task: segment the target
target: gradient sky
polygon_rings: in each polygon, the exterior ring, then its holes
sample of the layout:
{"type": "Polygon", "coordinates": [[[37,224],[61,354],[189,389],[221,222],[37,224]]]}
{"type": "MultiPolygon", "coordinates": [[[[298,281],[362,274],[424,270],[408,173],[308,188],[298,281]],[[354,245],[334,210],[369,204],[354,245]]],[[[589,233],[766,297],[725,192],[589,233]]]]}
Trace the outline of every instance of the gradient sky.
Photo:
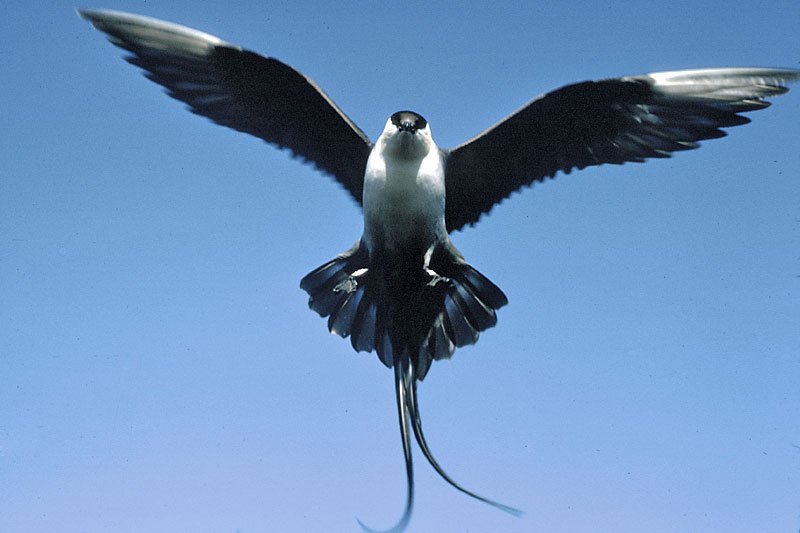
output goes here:
{"type": "MultiPolygon", "coordinates": [[[[405,481],[391,374],[372,354],[355,354],[347,341],[331,336],[297,285],[304,274],[351,246],[362,230],[361,212],[335,182],[264,143],[192,115],[120,58],[122,54],[73,12],[74,3],[9,1],[1,18],[0,182],[0,532],[359,532],[355,517],[378,529],[393,524],[403,508],[405,481]]],[[[418,391],[428,440],[442,466],[469,489],[527,511],[520,520],[452,490],[416,454],[417,504],[408,532],[615,532],[798,531],[800,518],[800,86],[730,135],[668,160],[588,169],[516,193],[478,224],[452,236],[466,258],[504,290],[511,301],[476,346],[458,350],[451,361],[436,362],[418,391]]],[[[286,62],[313,78],[373,140],[392,111],[409,108],[427,117],[439,146],[454,147],[543,92],[586,79],[697,67],[762,66],[800,68],[800,2],[520,2],[513,5],[403,3],[116,1],[102,6],[179,22],[286,62]]]]}

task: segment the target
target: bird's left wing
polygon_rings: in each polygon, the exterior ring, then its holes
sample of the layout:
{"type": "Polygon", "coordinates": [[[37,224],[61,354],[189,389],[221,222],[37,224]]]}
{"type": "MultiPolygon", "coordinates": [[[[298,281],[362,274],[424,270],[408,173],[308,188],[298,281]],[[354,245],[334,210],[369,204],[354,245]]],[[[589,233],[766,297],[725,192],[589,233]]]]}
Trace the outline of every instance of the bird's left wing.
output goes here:
{"type": "Polygon", "coordinates": [[[166,88],[169,95],[188,104],[191,111],[209,118],[217,123],[261,138],[269,143],[288,149],[335,177],[348,191],[358,203],[362,203],[362,191],[365,165],[373,143],[333,102],[312,80],[280,61],[248,51],[205,33],[178,25],[146,17],[113,11],[93,11],[79,10],[78,14],[107,35],[112,43],[130,52],[128,61],[144,69],[148,78],[166,88]]]}
{"type": "Polygon", "coordinates": [[[448,232],[476,222],[480,216],[520,187],[554,176],[558,170],[569,173],[572,169],[607,163],[621,164],[627,161],[643,162],[647,158],[668,158],[671,152],[698,148],[697,141],[725,136],[721,128],[744,124],[750,121],[738,113],[761,109],[770,105],[762,99],[787,92],[782,83],[800,78],[800,71],[792,70],[752,68],[721,68],[654,73],[648,75],[586,82],[570,85],[538,97],[513,114],[460,146],[444,151],[446,188],[445,216],[448,232]]]}

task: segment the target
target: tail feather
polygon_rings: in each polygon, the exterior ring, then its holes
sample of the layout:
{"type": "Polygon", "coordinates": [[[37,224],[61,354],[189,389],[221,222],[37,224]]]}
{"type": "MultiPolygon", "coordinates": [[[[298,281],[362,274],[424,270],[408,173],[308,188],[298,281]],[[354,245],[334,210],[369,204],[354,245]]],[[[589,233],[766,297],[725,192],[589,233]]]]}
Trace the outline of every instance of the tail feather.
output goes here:
{"type": "Polygon", "coordinates": [[[505,306],[508,302],[507,298],[500,288],[498,287],[482,274],[468,264],[464,263],[461,267],[461,273],[466,283],[477,297],[488,306],[495,309],[505,306]]]}
{"type": "Polygon", "coordinates": [[[345,253],[313,271],[301,280],[300,286],[310,294],[309,307],[322,316],[327,316],[341,307],[349,293],[343,289],[351,273],[348,268],[351,258],[345,253]]]}
{"type": "Polygon", "coordinates": [[[407,352],[403,352],[402,356],[397,359],[394,366],[396,398],[407,477],[407,493],[406,502],[403,513],[397,523],[387,530],[377,531],[370,528],[358,519],[359,524],[366,533],[400,533],[404,531],[410,520],[413,509],[414,497],[413,461],[410,445],[410,427],[422,452],[430,464],[443,479],[456,489],[474,498],[515,516],[520,516],[524,513],[517,509],[487,498],[464,488],[449,476],[438,463],[433,456],[423,434],[416,392],[417,374],[414,364],[408,356],[407,352]]]}
{"type": "Polygon", "coordinates": [[[525,513],[520,510],[484,497],[464,488],[450,477],[442,468],[434,458],[426,442],[422,429],[421,421],[417,399],[416,388],[417,379],[415,368],[411,364],[409,379],[404,383],[408,388],[405,395],[412,428],[418,445],[421,450],[430,464],[442,478],[455,488],[464,493],[474,498],[515,516],[520,516],[525,513]]]}
{"type": "Polygon", "coordinates": [[[351,336],[351,342],[356,351],[371,351],[375,346],[376,303],[367,290],[369,274],[368,253],[359,241],[351,249],[312,271],[301,280],[300,287],[309,294],[309,307],[324,317],[328,317],[328,330],[342,337],[351,336]]]}
{"type": "Polygon", "coordinates": [[[430,327],[420,347],[416,370],[417,379],[424,379],[432,360],[451,358],[455,348],[476,343],[479,337],[480,332],[497,324],[496,310],[507,303],[507,299],[503,292],[493,283],[462,259],[454,249],[441,258],[434,258],[432,265],[433,270],[441,273],[442,279],[447,281],[447,289],[441,311],[430,327]]]}
{"type": "Polygon", "coordinates": [[[367,297],[362,299],[358,306],[354,320],[354,326],[351,332],[351,344],[356,351],[371,351],[374,345],[376,318],[376,307],[371,298],[367,297]]]}
{"type": "Polygon", "coordinates": [[[445,308],[443,312],[445,320],[445,329],[448,335],[456,347],[477,343],[479,335],[479,331],[471,325],[466,316],[465,309],[459,303],[457,298],[455,298],[453,293],[458,294],[452,287],[445,298],[445,308]]]}
{"type": "Polygon", "coordinates": [[[424,360],[437,360],[450,358],[453,354],[456,346],[448,334],[444,316],[441,313],[435,320],[427,339],[427,349],[432,357],[424,358],[420,358],[420,363],[424,360]]]}
{"type": "MultiPolygon", "coordinates": [[[[388,367],[394,367],[397,406],[407,474],[407,494],[405,507],[400,519],[387,533],[402,532],[409,523],[413,507],[414,485],[410,437],[412,430],[416,441],[429,463],[446,482],[470,496],[514,515],[521,515],[520,511],[481,496],[462,487],[445,472],[433,457],[423,434],[416,393],[416,382],[424,378],[433,360],[450,358],[457,347],[475,343],[482,331],[495,325],[497,321],[496,310],[508,303],[505,295],[495,284],[465,262],[457,250],[448,241],[434,251],[428,264],[421,268],[413,261],[385,264],[379,261],[371,266],[369,252],[359,241],[353,248],[311,272],[301,282],[301,287],[309,293],[309,306],[323,317],[327,316],[329,332],[345,337],[350,336],[352,346],[358,351],[376,351],[381,361],[388,367]]],[[[366,533],[376,533],[359,521],[366,533]]]]}
{"type": "Polygon", "coordinates": [[[358,523],[366,533],[400,533],[404,531],[410,520],[413,509],[414,495],[413,461],[412,457],[409,424],[409,395],[410,368],[408,364],[397,363],[394,369],[396,399],[406,468],[407,482],[407,491],[406,502],[403,513],[397,523],[389,529],[380,531],[373,530],[357,519],[358,523]]]}
{"type": "Polygon", "coordinates": [[[465,315],[470,324],[476,329],[480,331],[493,327],[497,323],[497,319],[495,309],[477,297],[474,292],[466,287],[462,283],[457,280],[453,280],[455,290],[451,296],[458,301],[459,307],[465,311],[465,315]]]}
{"type": "Polygon", "coordinates": [[[301,288],[309,293],[313,297],[320,289],[322,285],[329,281],[343,271],[348,264],[349,260],[352,255],[353,249],[340,255],[315,269],[304,277],[299,284],[301,288]]]}
{"type": "Polygon", "coordinates": [[[329,331],[342,337],[350,336],[351,344],[356,351],[376,351],[381,361],[390,368],[394,365],[395,355],[407,350],[415,359],[417,379],[423,380],[433,360],[449,359],[457,348],[477,342],[480,332],[495,325],[497,321],[496,310],[507,303],[506,297],[496,285],[464,261],[458,251],[447,242],[433,254],[428,271],[409,275],[413,282],[406,283],[404,271],[398,274],[396,265],[371,267],[368,250],[359,241],[351,249],[309,273],[301,282],[301,288],[309,292],[309,307],[328,320],[329,331]],[[405,280],[394,286],[390,278],[405,280]]]}
{"type": "Polygon", "coordinates": [[[339,292],[346,295],[343,301],[339,303],[338,307],[331,310],[328,322],[329,331],[344,338],[351,334],[360,304],[363,299],[365,292],[364,287],[357,287],[353,288],[339,288],[339,292]]]}

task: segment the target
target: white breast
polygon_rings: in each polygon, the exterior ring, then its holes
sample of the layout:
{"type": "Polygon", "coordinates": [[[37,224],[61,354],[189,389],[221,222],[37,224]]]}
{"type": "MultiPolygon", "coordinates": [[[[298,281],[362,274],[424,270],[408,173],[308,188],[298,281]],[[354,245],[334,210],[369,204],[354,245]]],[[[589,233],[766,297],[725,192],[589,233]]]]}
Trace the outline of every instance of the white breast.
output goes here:
{"type": "Polygon", "coordinates": [[[379,142],[368,159],[363,193],[364,221],[364,238],[369,249],[403,250],[408,247],[425,249],[447,235],[444,222],[444,203],[445,195],[443,162],[438,148],[434,145],[422,159],[406,159],[396,157],[379,142]]]}

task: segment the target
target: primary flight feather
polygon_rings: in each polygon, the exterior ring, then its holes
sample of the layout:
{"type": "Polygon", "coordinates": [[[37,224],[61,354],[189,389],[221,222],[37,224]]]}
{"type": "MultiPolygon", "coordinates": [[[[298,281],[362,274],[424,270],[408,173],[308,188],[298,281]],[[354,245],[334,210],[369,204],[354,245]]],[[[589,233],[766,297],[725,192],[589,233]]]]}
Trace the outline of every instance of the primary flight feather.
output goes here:
{"type": "Polygon", "coordinates": [[[403,531],[411,518],[414,490],[410,437],[412,433],[429,463],[450,484],[473,497],[516,515],[519,511],[473,493],[458,485],[435,461],[422,432],[416,389],[434,360],[449,358],[457,347],[475,343],[480,332],[497,324],[496,311],[508,302],[498,287],[467,263],[449,239],[450,232],[472,224],[517,189],[556,174],[606,163],[640,162],[699,147],[698,141],[725,136],[722,129],[750,122],[740,114],[769,106],[763,99],[786,92],[783,84],[800,78],[800,70],[754,68],[730,68],[675,71],[570,84],[534,99],[506,118],[455,148],[441,149],[434,143],[428,122],[412,110],[391,114],[380,136],[374,144],[311,79],[278,60],[256,54],[199,31],[150,18],[118,12],[78,10],[79,15],[108,35],[110,42],[130,52],[126,60],[144,69],[148,78],[166,88],[169,95],[186,103],[192,112],[292,152],[335,178],[364,209],[364,231],[353,247],[305,276],[300,285],[309,295],[309,306],[328,320],[328,330],[350,340],[355,351],[376,351],[383,364],[394,369],[397,406],[407,473],[407,495],[404,513],[391,531],[403,531]]]}

